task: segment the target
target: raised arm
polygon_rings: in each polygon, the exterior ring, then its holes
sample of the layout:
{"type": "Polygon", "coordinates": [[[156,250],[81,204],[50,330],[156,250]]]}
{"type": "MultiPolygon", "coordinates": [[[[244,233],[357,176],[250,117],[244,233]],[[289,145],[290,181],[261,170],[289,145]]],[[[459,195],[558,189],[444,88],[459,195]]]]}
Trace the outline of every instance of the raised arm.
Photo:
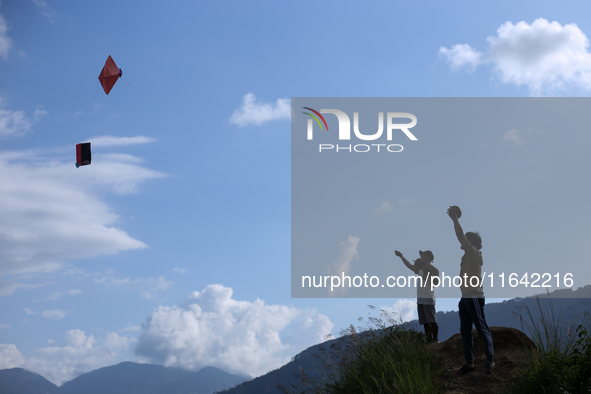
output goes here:
{"type": "Polygon", "coordinates": [[[454,225],[454,229],[456,236],[458,240],[461,244],[463,246],[471,246],[470,242],[466,239],[465,235],[461,226],[458,219],[456,210],[449,208],[448,207],[447,213],[452,220],[454,225]]]}
{"type": "Polygon", "coordinates": [[[403,262],[409,269],[415,273],[417,273],[418,270],[413,263],[411,263],[404,257],[402,253],[397,250],[395,252],[396,256],[400,257],[403,262]]]}

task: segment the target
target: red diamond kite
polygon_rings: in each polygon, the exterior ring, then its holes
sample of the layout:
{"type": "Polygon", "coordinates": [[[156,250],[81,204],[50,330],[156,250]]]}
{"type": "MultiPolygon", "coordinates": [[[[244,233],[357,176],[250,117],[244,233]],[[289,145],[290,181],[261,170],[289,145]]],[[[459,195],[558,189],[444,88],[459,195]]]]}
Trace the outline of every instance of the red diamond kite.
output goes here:
{"type": "Polygon", "coordinates": [[[122,70],[118,68],[113,60],[110,55],[109,56],[98,78],[106,94],[108,95],[118,78],[122,76],[122,70]]]}

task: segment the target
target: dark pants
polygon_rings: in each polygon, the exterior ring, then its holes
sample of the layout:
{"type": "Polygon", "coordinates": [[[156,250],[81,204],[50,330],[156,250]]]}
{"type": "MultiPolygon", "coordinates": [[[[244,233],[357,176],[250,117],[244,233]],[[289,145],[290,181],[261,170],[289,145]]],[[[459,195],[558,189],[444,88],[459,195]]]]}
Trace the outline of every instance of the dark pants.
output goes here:
{"type": "Polygon", "coordinates": [[[477,331],[483,340],[486,358],[492,363],[494,354],[492,335],[485,319],[484,308],[485,301],[484,298],[475,298],[461,298],[458,306],[460,319],[460,330],[462,337],[465,359],[466,363],[473,364],[473,349],[472,326],[474,325],[477,331]]]}

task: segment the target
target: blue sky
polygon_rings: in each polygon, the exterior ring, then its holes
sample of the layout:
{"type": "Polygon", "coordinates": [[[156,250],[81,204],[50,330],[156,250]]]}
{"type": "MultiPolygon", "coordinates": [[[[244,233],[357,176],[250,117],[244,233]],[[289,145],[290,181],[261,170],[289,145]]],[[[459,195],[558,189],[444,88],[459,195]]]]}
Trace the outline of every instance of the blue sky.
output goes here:
{"type": "MultiPolygon", "coordinates": [[[[0,368],[25,367],[59,384],[87,371],[129,359],[197,369],[209,365],[256,376],[280,366],[296,353],[367,315],[367,304],[394,308],[396,299],[290,299],[290,97],[472,97],[587,96],[591,87],[589,2],[565,2],[558,8],[552,2],[432,3],[377,1],[370,4],[357,2],[109,2],[93,7],[84,2],[2,1],[0,5],[0,361],[0,368]],[[102,91],[97,78],[109,54],[124,73],[108,96],[102,91]],[[75,169],[76,143],[93,142],[93,165],[75,169]]],[[[514,132],[498,136],[505,149],[518,149],[525,162],[536,135],[514,132]]],[[[588,241],[588,233],[556,239],[556,251],[572,250],[588,241]]],[[[555,170],[580,188],[579,174],[554,162],[555,170]]],[[[399,301],[406,318],[413,316],[413,301],[399,301]]],[[[454,302],[441,302],[438,309],[454,309],[454,302]]],[[[579,169],[589,166],[582,157],[579,169]]]]}

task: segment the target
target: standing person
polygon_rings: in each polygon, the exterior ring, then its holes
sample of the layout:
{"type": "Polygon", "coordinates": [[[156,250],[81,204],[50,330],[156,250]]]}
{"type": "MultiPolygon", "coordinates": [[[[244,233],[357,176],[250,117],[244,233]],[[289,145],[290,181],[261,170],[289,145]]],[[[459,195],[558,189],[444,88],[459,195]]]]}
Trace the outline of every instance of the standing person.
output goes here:
{"type": "Polygon", "coordinates": [[[424,326],[425,333],[427,337],[428,343],[439,343],[438,336],[438,327],[435,308],[435,297],[434,292],[431,287],[431,277],[435,276],[439,277],[439,270],[431,264],[434,259],[434,254],[430,251],[419,251],[420,258],[415,260],[413,265],[397,250],[395,251],[396,256],[400,257],[405,265],[416,274],[422,277],[422,286],[417,285],[417,310],[420,324],[424,326]]]}
{"type": "Polygon", "coordinates": [[[483,340],[487,362],[485,368],[485,373],[490,373],[495,365],[493,358],[494,354],[492,335],[486,321],[484,311],[485,300],[482,284],[482,269],[483,261],[481,249],[483,244],[480,235],[476,232],[470,232],[464,233],[458,219],[461,214],[459,207],[453,206],[448,209],[447,213],[453,222],[456,236],[464,253],[461,259],[460,274],[462,281],[461,291],[462,297],[459,303],[460,329],[463,344],[465,363],[458,371],[460,375],[475,369],[473,361],[473,349],[472,326],[474,325],[483,340]],[[479,278],[476,284],[476,279],[470,280],[474,277],[479,278]]]}

